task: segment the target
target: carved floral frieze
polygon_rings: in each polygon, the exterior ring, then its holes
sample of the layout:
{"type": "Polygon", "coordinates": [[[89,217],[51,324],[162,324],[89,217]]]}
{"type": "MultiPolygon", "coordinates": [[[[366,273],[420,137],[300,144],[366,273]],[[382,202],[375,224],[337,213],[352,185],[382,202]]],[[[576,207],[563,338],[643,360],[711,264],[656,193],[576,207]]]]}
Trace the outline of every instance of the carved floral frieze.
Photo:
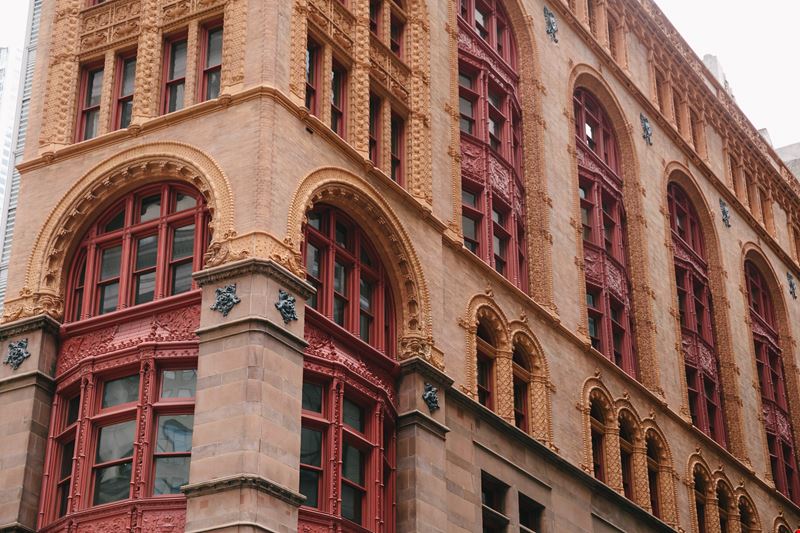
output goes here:
{"type": "Polygon", "coordinates": [[[338,0],[310,0],[308,4],[308,17],[311,22],[330,37],[330,39],[346,51],[351,51],[354,43],[355,27],[356,20],[354,15],[338,0]]]}
{"type": "Polygon", "coordinates": [[[162,25],[167,25],[183,18],[205,10],[224,5],[227,0],[173,0],[163,2],[161,13],[161,21],[162,25]]]}
{"type": "Polygon", "coordinates": [[[410,91],[410,86],[411,70],[390,49],[375,36],[371,34],[370,49],[370,62],[372,75],[379,82],[385,86],[396,98],[407,105],[410,91]]]}
{"type": "Polygon", "coordinates": [[[80,16],[80,51],[85,52],[113,44],[137,35],[140,30],[141,0],[109,2],[93,9],[82,12],[80,16]]]}

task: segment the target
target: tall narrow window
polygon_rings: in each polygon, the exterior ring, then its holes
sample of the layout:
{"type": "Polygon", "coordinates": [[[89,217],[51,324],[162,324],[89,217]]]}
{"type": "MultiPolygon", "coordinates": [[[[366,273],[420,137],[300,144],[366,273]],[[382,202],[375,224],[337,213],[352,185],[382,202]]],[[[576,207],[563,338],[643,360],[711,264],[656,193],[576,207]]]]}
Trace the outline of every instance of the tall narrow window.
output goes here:
{"type": "Polygon", "coordinates": [[[391,141],[390,145],[391,159],[391,179],[397,183],[402,184],[404,176],[405,146],[405,120],[398,114],[392,113],[391,120],[391,141]]]}
{"type": "Polygon", "coordinates": [[[307,43],[305,61],[305,72],[306,86],[305,105],[311,114],[318,115],[318,104],[319,72],[320,55],[321,47],[308,36],[307,43]]]}
{"type": "Polygon", "coordinates": [[[373,347],[390,355],[394,354],[391,308],[391,292],[385,271],[374,249],[360,227],[339,210],[328,206],[321,206],[308,214],[304,254],[310,282],[317,288],[317,292],[308,305],[319,314],[329,319],[373,347]]]}
{"type": "Polygon", "coordinates": [[[631,289],[627,270],[626,219],[622,198],[623,183],[619,174],[617,145],[610,120],[596,99],[584,89],[577,89],[574,94],[576,145],[578,152],[579,187],[578,191],[581,217],[584,255],[587,265],[585,277],[589,336],[593,347],[633,377],[638,374],[633,335],[631,289]]]}
{"type": "Polygon", "coordinates": [[[167,41],[165,48],[165,65],[163,95],[163,113],[169,113],[182,109],[184,104],[187,58],[187,42],[186,37],[167,41]]]}
{"type": "Polygon", "coordinates": [[[740,496],[738,505],[740,526],[741,533],[755,533],[756,531],[760,531],[760,524],[757,518],[756,512],[754,507],[746,497],[740,496]]]}
{"type": "Polygon", "coordinates": [[[405,20],[398,13],[396,9],[393,9],[390,18],[390,47],[393,53],[400,57],[403,55],[405,27],[405,20]]]}
{"type": "Polygon", "coordinates": [[[119,201],[87,232],[76,257],[71,276],[71,296],[67,303],[67,314],[69,322],[103,314],[189,291],[194,287],[191,274],[200,268],[202,257],[209,238],[207,227],[208,214],[202,197],[194,191],[178,184],[164,184],[142,190],[119,201]]]}
{"type": "Polygon", "coordinates": [[[605,415],[597,401],[592,400],[590,408],[590,425],[591,447],[593,466],[593,474],[596,479],[602,482],[606,480],[606,458],[605,419],[605,415]]]}
{"type": "Polygon", "coordinates": [[[202,88],[201,101],[213,99],[218,97],[220,92],[222,60],[223,28],[220,24],[219,26],[206,27],[203,53],[202,88]]]}
{"type": "Polygon", "coordinates": [[[496,347],[490,332],[486,326],[482,323],[478,325],[477,336],[477,391],[479,403],[492,410],[495,408],[494,388],[496,347]]]}
{"type": "Polygon", "coordinates": [[[634,496],[634,452],[633,448],[635,436],[635,430],[630,420],[626,418],[620,417],[619,421],[620,433],[620,461],[622,473],[623,491],[626,498],[633,500],[634,496]]]}
{"type": "Polygon", "coordinates": [[[694,483],[694,500],[697,522],[698,531],[702,533],[708,532],[707,511],[709,488],[708,478],[696,467],[693,477],[694,483]]]}
{"type": "Polygon", "coordinates": [[[381,129],[381,115],[382,101],[380,97],[373,93],[370,93],[369,116],[369,157],[371,162],[376,166],[380,164],[380,155],[379,144],[381,129]]]}
{"type": "Polygon", "coordinates": [[[332,130],[341,137],[345,137],[345,114],[347,83],[347,71],[341,64],[334,60],[331,73],[331,100],[330,105],[331,121],[330,125],[332,130]]]}
{"type": "Polygon", "coordinates": [[[727,441],[722,406],[721,375],[713,328],[712,301],[702,228],[695,208],[685,191],[674,181],[668,187],[668,204],[674,255],[674,261],[684,361],[689,398],[689,406],[693,424],[724,447],[727,441]],[[708,355],[713,356],[712,364],[708,364],[708,355]]]}
{"type": "Polygon", "coordinates": [[[782,353],[775,312],[771,292],[766,279],[756,264],[748,259],[745,263],[745,271],[754,345],[767,441],[771,468],[775,485],[778,490],[793,501],[797,503],[800,496],[792,423],[789,409],[782,353]]]}
{"type": "Polygon", "coordinates": [[[732,519],[731,512],[733,504],[733,497],[729,490],[720,482],[718,482],[716,493],[719,519],[720,533],[731,533],[732,519]]]}
{"type": "Polygon", "coordinates": [[[85,67],[82,72],[81,81],[80,114],[78,132],[77,136],[79,141],[91,139],[97,136],[99,132],[99,128],[100,106],[104,72],[102,67],[97,68],[85,67]]]}
{"type": "Polygon", "coordinates": [[[499,533],[507,531],[508,519],[505,508],[508,486],[502,482],[485,472],[481,472],[481,479],[482,528],[483,533],[499,533]]]}
{"type": "Polygon", "coordinates": [[[658,440],[653,433],[649,433],[646,438],[647,458],[647,473],[651,512],[656,518],[660,518],[664,515],[661,508],[662,497],[661,493],[660,472],[660,466],[662,449],[663,445],[658,440]]]}
{"type": "Polygon", "coordinates": [[[512,358],[513,378],[514,412],[514,419],[516,427],[527,433],[529,430],[529,399],[531,376],[531,370],[529,358],[519,347],[515,347],[512,358]]]}
{"type": "Polygon", "coordinates": [[[132,116],[136,65],[136,55],[118,57],[117,64],[117,77],[116,106],[114,122],[115,124],[115,129],[122,129],[127,128],[130,124],[132,116]]]}
{"type": "Polygon", "coordinates": [[[524,203],[522,115],[518,99],[516,82],[518,78],[515,40],[501,2],[494,0],[463,0],[459,21],[459,40],[470,45],[459,47],[459,121],[462,158],[461,163],[462,188],[465,192],[462,204],[462,217],[465,246],[503,276],[524,290],[528,288],[527,279],[524,203]],[[466,201],[469,195],[481,201],[475,202],[466,201]],[[482,228],[475,227],[478,221],[486,221],[482,228]],[[499,56],[503,61],[487,60],[499,56]],[[499,80],[512,80],[508,84],[499,80]]]}

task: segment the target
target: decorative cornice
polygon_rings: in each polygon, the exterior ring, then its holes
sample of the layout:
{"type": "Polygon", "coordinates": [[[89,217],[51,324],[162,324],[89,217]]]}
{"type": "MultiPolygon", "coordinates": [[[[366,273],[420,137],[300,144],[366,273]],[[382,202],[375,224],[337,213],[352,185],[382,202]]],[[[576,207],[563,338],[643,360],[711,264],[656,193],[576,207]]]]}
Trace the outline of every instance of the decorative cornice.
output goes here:
{"type": "Polygon", "coordinates": [[[29,332],[39,330],[55,335],[58,334],[61,324],[48,315],[41,314],[35,316],[0,325],[0,341],[29,332]]]}
{"type": "Polygon", "coordinates": [[[194,278],[200,286],[216,283],[249,274],[260,274],[265,275],[275,280],[305,300],[317,292],[314,287],[274,261],[255,258],[249,258],[202,270],[193,274],[194,278]]]}
{"type": "Polygon", "coordinates": [[[420,426],[427,430],[441,439],[444,440],[450,428],[442,424],[423,412],[415,409],[407,412],[398,414],[397,421],[398,430],[411,426],[420,426]]]}
{"type": "Polygon", "coordinates": [[[254,489],[277,498],[282,501],[296,507],[301,506],[306,500],[305,496],[291,489],[260,476],[243,473],[227,477],[214,479],[207,481],[185,485],[181,487],[182,492],[189,498],[198,497],[235,489],[254,489]]]}
{"type": "Polygon", "coordinates": [[[35,386],[49,393],[53,392],[55,388],[55,379],[37,370],[26,372],[9,376],[0,380],[0,395],[15,390],[31,386],[35,386]]]}
{"type": "Polygon", "coordinates": [[[27,527],[18,522],[13,522],[8,524],[0,525],[0,533],[35,533],[35,530],[27,527]]]}
{"type": "Polygon", "coordinates": [[[299,337],[298,337],[276,323],[268,319],[256,316],[248,316],[201,328],[195,332],[201,339],[200,343],[207,342],[238,334],[244,331],[258,331],[267,334],[291,348],[296,350],[301,356],[309,342],[299,337]]]}
{"type": "Polygon", "coordinates": [[[454,380],[429,362],[420,357],[414,357],[400,361],[400,371],[403,376],[414,373],[418,373],[431,381],[434,381],[443,388],[447,388],[453,386],[454,380]]]}

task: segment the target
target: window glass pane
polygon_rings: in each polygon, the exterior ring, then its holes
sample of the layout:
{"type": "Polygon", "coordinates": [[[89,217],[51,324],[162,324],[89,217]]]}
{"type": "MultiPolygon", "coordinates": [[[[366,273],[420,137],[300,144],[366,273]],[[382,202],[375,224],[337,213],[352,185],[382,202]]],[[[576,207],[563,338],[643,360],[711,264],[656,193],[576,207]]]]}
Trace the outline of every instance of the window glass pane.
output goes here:
{"type": "Polygon", "coordinates": [[[98,133],[99,121],[99,110],[93,110],[85,113],[85,126],[83,140],[87,140],[96,137],[98,133]]]}
{"type": "Polygon", "coordinates": [[[349,238],[349,232],[348,227],[340,223],[336,223],[335,232],[335,239],[336,243],[344,248],[348,248],[349,238]]]}
{"type": "Polygon", "coordinates": [[[127,100],[122,102],[120,106],[120,128],[125,128],[129,126],[131,122],[133,106],[133,100],[127,100]]]}
{"type": "Polygon", "coordinates": [[[168,107],[167,112],[173,112],[183,108],[185,86],[184,82],[181,82],[170,85],[168,89],[168,107]]]}
{"type": "Polygon", "coordinates": [[[219,69],[207,72],[206,87],[205,92],[207,100],[218,98],[220,93],[220,89],[221,71],[219,69]]]}
{"type": "Polygon", "coordinates": [[[124,60],[123,65],[121,95],[129,95],[133,94],[135,81],[136,59],[135,57],[124,60]]]}
{"type": "Polygon", "coordinates": [[[103,232],[109,232],[114,231],[120,229],[124,226],[124,217],[125,213],[124,208],[112,218],[104,227],[103,232]]]}
{"type": "Polygon", "coordinates": [[[100,308],[99,313],[103,314],[115,311],[118,303],[118,297],[119,283],[113,283],[101,286],[100,291],[100,308]]]}
{"type": "Polygon", "coordinates": [[[193,428],[193,415],[163,415],[158,417],[158,435],[155,449],[156,453],[185,452],[190,452],[191,448],[193,428]]]}
{"type": "Polygon", "coordinates": [[[459,85],[466,88],[471,89],[472,87],[472,79],[470,76],[463,73],[459,72],[459,85]]]}
{"type": "Polygon", "coordinates": [[[477,199],[478,201],[477,195],[471,192],[462,189],[462,203],[472,207],[477,207],[477,199]]]}
{"type": "Polygon", "coordinates": [[[176,201],[175,212],[178,212],[196,207],[197,201],[193,196],[186,194],[178,192],[176,195],[176,201]]]}
{"type": "Polygon", "coordinates": [[[162,373],[162,383],[161,398],[192,398],[195,396],[197,371],[194,369],[183,369],[181,370],[164,370],[162,373]]]}
{"type": "Polygon", "coordinates": [[[317,467],[321,466],[322,460],[321,454],[322,448],[322,432],[304,427],[303,426],[301,434],[301,450],[300,463],[317,467]]]}
{"type": "Polygon", "coordinates": [[[339,297],[334,297],[333,316],[334,321],[341,326],[344,326],[345,320],[346,305],[346,301],[339,297]]]}
{"type": "Polygon", "coordinates": [[[462,216],[462,220],[463,232],[465,237],[473,240],[477,240],[477,225],[476,221],[466,216],[462,216]]]}
{"type": "Polygon", "coordinates": [[[322,386],[312,383],[304,382],[302,392],[302,408],[305,410],[321,413],[322,411],[322,395],[323,391],[322,386]]]}
{"type": "Polygon", "coordinates": [[[160,216],[161,194],[146,197],[142,199],[140,209],[140,221],[143,222],[158,218],[160,216]]]}
{"type": "Polygon", "coordinates": [[[80,395],[71,398],[68,402],[67,409],[67,413],[66,426],[70,425],[77,421],[79,412],[80,402],[80,395]]]}
{"type": "Polygon", "coordinates": [[[305,506],[314,507],[318,507],[319,479],[319,474],[318,472],[305,469],[301,469],[300,474],[300,485],[299,492],[306,497],[305,506]]]}
{"type": "Polygon", "coordinates": [[[307,220],[309,225],[319,231],[321,231],[322,227],[322,218],[320,214],[312,212],[307,214],[307,220]]]}
{"type": "Polygon", "coordinates": [[[103,70],[102,69],[89,72],[87,82],[87,89],[85,107],[93,107],[99,105],[102,91],[103,77],[103,70]]]}
{"type": "Polygon", "coordinates": [[[119,276],[120,269],[122,246],[114,246],[114,247],[107,248],[102,252],[101,267],[100,280],[107,280],[119,276]]]}
{"type": "Polygon", "coordinates": [[[208,32],[207,54],[206,59],[206,68],[214,66],[220,65],[222,60],[222,42],[223,32],[221,27],[208,32]]]}
{"type": "Polygon", "coordinates": [[[343,420],[344,424],[362,433],[364,432],[364,411],[362,407],[355,403],[345,398],[344,400],[343,413],[343,420]]]}
{"type": "Polygon", "coordinates": [[[100,428],[96,456],[96,463],[100,463],[133,456],[133,443],[136,423],[133,419],[123,422],[107,426],[100,428]]]}
{"type": "Polygon", "coordinates": [[[159,457],[155,458],[155,474],[153,491],[154,495],[175,494],[180,494],[180,487],[188,483],[190,457],[186,456],[178,457],[159,457]]]}
{"type": "Polygon", "coordinates": [[[156,235],[152,235],[138,240],[136,262],[135,270],[140,270],[157,266],[156,262],[158,246],[158,238],[156,235]]]}
{"type": "Polygon", "coordinates": [[[318,278],[320,277],[320,251],[317,247],[310,243],[307,244],[306,259],[306,266],[308,274],[313,277],[318,278]]]}
{"type": "Polygon", "coordinates": [[[112,380],[106,382],[103,387],[102,408],[106,408],[136,401],[139,396],[139,374],[134,375],[112,380]]]}
{"type": "Polygon", "coordinates": [[[364,481],[363,454],[358,448],[345,443],[343,454],[342,476],[347,479],[359,485],[363,485],[364,481]]]}
{"type": "Polygon", "coordinates": [[[146,273],[136,276],[136,284],[135,303],[136,305],[148,302],[153,301],[155,292],[156,276],[156,271],[146,273]]]}
{"type": "Polygon", "coordinates": [[[176,265],[173,268],[172,283],[172,295],[179,294],[189,291],[192,286],[192,278],[191,276],[193,267],[191,262],[187,262],[176,265]]]}
{"type": "Polygon", "coordinates": [[[366,280],[362,278],[360,281],[360,306],[363,311],[371,312],[372,308],[373,284],[366,280]]]}
{"type": "Polygon", "coordinates": [[[169,79],[173,80],[177,78],[182,78],[185,76],[187,43],[184,39],[181,41],[173,42],[170,49],[171,55],[169,69],[169,79]]]}
{"type": "Polygon", "coordinates": [[[372,317],[362,312],[359,318],[359,337],[365,342],[370,343],[370,334],[372,322],[372,317]]]}
{"type": "Polygon", "coordinates": [[[362,493],[349,485],[343,484],[342,487],[342,516],[346,519],[361,525],[362,517],[362,493]]]}
{"type": "Polygon", "coordinates": [[[459,101],[459,105],[460,113],[468,117],[473,117],[473,102],[463,97],[460,97],[459,101]]]}
{"type": "Polygon", "coordinates": [[[60,481],[70,476],[72,471],[72,467],[75,441],[73,440],[65,444],[62,449],[60,474],[58,481],[60,481]]]}
{"type": "Polygon", "coordinates": [[[194,234],[195,228],[194,224],[193,224],[175,229],[172,247],[172,260],[181,258],[190,257],[193,255],[194,245],[194,234]]]}
{"type": "Polygon", "coordinates": [[[129,498],[131,473],[132,467],[131,462],[126,462],[121,464],[97,469],[95,475],[94,505],[99,505],[129,498]]]}
{"type": "Polygon", "coordinates": [[[347,271],[346,267],[342,264],[336,260],[334,268],[334,290],[341,294],[346,294],[347,288],[347,271]]]}

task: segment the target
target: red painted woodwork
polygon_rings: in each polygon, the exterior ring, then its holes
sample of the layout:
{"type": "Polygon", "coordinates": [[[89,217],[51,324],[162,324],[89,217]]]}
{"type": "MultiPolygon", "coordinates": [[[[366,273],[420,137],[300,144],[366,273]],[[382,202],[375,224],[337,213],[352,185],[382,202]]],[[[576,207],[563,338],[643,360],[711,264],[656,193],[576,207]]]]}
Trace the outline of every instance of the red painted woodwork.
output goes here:
{"type": "Polygon", "coordinates": [[[306,91],[305,100],[305,106],[313,116],[318,114],[318,93],[320,85],[320,70],[321,54],[322,48],[309,35],[307,42],[305,64],[306,91]]]}
{"type": "Polygon", "coordinates": [[[744,263],[753,338],[762,403],[763,415],[772,472],[776,488],[796,503],[800,503],[800,483],[798,479],[794,434],[788,404],[783,360],[772,297],[766,279],[754,262],[749,260],[744,263]]]}
{"type": "Polygon", "coordinates": [[[530,384],[532,379],[530,362],[528,356],[522,352],[519,348],[515,348],[512,357],[513,381],[514,418],[516,427],[527,433],[529,430],[529,402],[530,384]]]}
{"type": "Polygon", "coordinates": [[[375,250],[360,227],[341,211],[331,206],[321,205],[308,213],[303,251],[308,280],[318,291],[308,302],[309,305],[337,325],[390,357],[394,356],[395,335],[392,293],[385,270],[375,250]]]}
{"type": "Polygon", "coordinates": [[[159,416],[193,414],[194,397],[176,398],[162,397],[165,372],[191,371],[196,365],[198,347],[195,332],[200,323],[199,292],[195,290],[170,299],[146,304],[109,315],[62,326],[62,342],[56,370],[56,391],[51,415],[50,432],[45,461],[39,519],[41,531],[71,531],[69,523],[75,523],[81,531],[117,531],[127,527],[139,527],[149,532],[148,524],[173,525],[181,531],[185,520],[185,497],[181,494],[154,495],[154,464],[159,416]],[[129,420],[133,426],[132,453],[124,462],[130,463],[130,488],[126,499],[94,506],[94,469],[99,434],[102,429],[129,420]],[[138,391],[130,401],[106,407],[101,402],[106,384],[122,377],[138,378],[138,391]]]}
{"type": "Polygon", "coordinates": [[[307,497],[307,504],[300,508],[299,530],[308,531],[378,532],[391,533],[395,532],[395,475],[396,435],[395,431],[397,400],[395,382],[399,367],[397,363],[342,329],[313,309],[307,309],[305,338],[309,342],[304,360],[303,431],[301,458],[301,490],[307,497]],[[308,389],[318,389],[320,401],[317,408],[308,389]],[[363,425],[353,423],[353,410],[358,411],[363,425]],[[360,499],[360,505],[353,505],[355,493],[360,499]],[[361,468],[352,467],[355,456],[361,468]],[[359,471],[360,476],[353,475],[354,469],[359,471]]]}
{"type": "Polygon", "coordinates": [[[723,411],[719,359],[715,345],[712,309],[712,296],[709,285],[709,276],[702,231],[697,213],[685,191],[675,183],[668,185],[668,201],[679,307],[685,370],[689,396],[689,406],[693,424],[721,445],[726,446],[727,442],[723,411]]]}
{"type": "Polygon", "coordinates": [[[171,37],[165,41],[162,79],[162,113],[169,113],[182,109],[185,104],[185,94],[186,72],[188,57],[188,40],[184,34],[171,37]]]}
{"type": "Polygon", "coordinates": [[[606,454],[605,415],[595,401],[592,401],[590,408],[590,427],[593,467],[593,476],[601,482],[605,482],[607,473],[606,470],[606,454]]]}
{"type": "Polygon", "coordinates": [[[133,95],[135,80],[136,61],[137,61],[136,50],[131,53],[123,54],[117,58],[114,85],[115,104],[113,120],[113,129],[118,129],[127,128],[130,124],[132,118],[133,102],[133,95]]]}
{"type": "Polygon", "coordinates": [[[627,248],[624,228],[626,223],[622,191],[623,184],[618,168],[617,145],[608,116],[594,97],[582,88],[574,92],[574,109],[576,125],[576,142],[580,204],[582,224],[589,334],[593,347],[599,351],[630,375],[636,377],[638,372],[633,331],[630,280],[627,270],[627,248]]]}
{"type": "Polygon", "coordinates": [[[501,3],[493,0],[462,0],[459,19],[459,100],[461,137],[462,219],[465,246],[501,274],[526,292],[528,286],[527,255],[524,236],[525,216],[525,191],[522,178],[522,116],[518,98],[518,82],[516,46],[501,3]]]}
{"type": "Polygon", "coordinates": [[[201,68],[200,76],[201,82],[199,89],[199,101],[205,101],[219,97],[221,86],[222,52],[223,26],[221,21],[206,24],[202,29],[202,45],[199,64],[201,68]]]}
{"type": "Polygon", "coordinates": [[[76,142],[91,139],[97,136],[99,132],[100,124],[99,120],[104,70],[102,62],[86,66],[82,68],[78,105],[78,122],[76,134],[76,142]]]}
{"type": "Polygon", "coordinates": [[[348,71],[340,62],[335,59],[332,62],[331,74],[330,125],[331,129],[340,137],[345,138],[347,127],[347,111],[348,71]]]}
{"type": "Polygon", "coordinates": [[[195,287],[189,275],[202,267],[202,257],[210,237],[208,230],[208,211],[202,196],[193,189],[180,184],[165,183],[141,189],[116,202],[87,232],[77,250],[68,279],[66,310],[66,321],[77,321],[158,300],[191,290],[195,287]]]}

